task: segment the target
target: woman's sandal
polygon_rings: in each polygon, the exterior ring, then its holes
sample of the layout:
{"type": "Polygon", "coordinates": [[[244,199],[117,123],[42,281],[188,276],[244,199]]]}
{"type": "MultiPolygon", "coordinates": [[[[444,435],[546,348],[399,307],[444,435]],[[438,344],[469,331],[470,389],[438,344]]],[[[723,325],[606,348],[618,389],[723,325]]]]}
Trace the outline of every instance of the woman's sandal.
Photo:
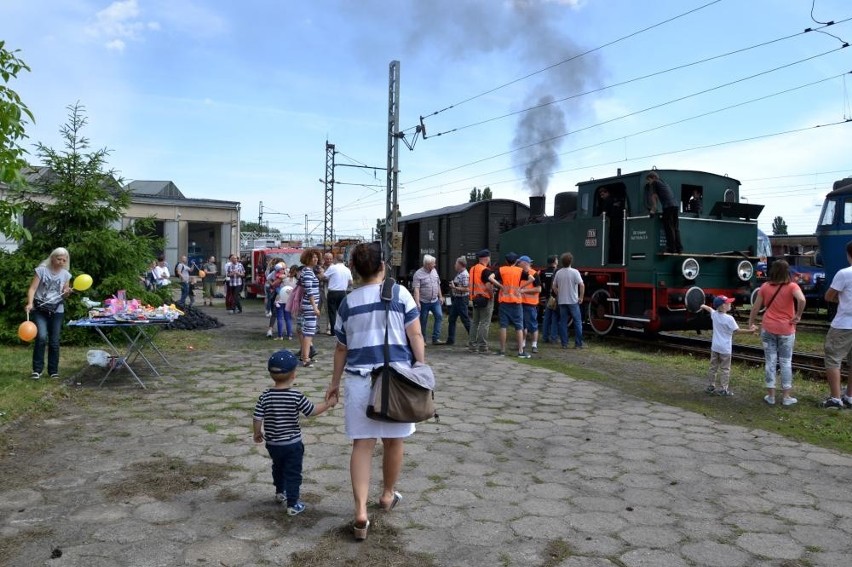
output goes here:
{"type": "Polygon", "coordinates": [[[363,541],[367,538],[368,530],[370,526],[370,522],[371,521],[367,520],[363,527],[358,527],[357,524],[353,524],[353,529],[354,539],[357,541],[363,541]]]}
{"type": "Polygon", "coordinates": [[[402,495],[398,492],[394,490],[392,501],[386,506],[379,503],[380,508],[387,512],[392,511],[397,504],[402,500],[402,495]]]}

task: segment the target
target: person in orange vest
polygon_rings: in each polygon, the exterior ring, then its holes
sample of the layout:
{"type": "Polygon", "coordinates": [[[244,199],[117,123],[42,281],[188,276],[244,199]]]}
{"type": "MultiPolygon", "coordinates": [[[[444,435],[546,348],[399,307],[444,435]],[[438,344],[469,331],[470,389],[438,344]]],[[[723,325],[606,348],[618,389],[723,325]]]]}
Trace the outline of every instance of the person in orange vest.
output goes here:
{"type": "Polygon", "coordinates": [[[495,278],[494,273],[490,266],[490,252],[487,248],[476,253],[477,262],[469,271],[470,296],[473,308],[473,312],[469,336],[468,350],[473,353],[489,353],[487,340],[493,311],[494,301],[495,278]]]}
{"type": "Polygon", "coordinates": [[[530,257],[526,255],[522,255],[517,261],[517,265],[527,272],[533,281],[522,283],[521,287],[524,333],[523,347],[525,351],[528,340],[531,342],[531,352],[534,354],[538,352],[537,345],[538,337],[539,333],[538,328],[538,306],[541,289],[541,283],[539,272],[531,268],[531,261],[530,257]]]}
{"type": "Polygon", "coordinates": [[[506,257],[506,264],[498,269],[495,280],[500,290],[499,299],[499,317],[500,329],[499,334],[500,350],[495,353],[499,355],[505,355],[505,350],[507,338],[507,328],[511,324],[516,331],[518,358],[531,358],[530,354],[526,353],[523,346],[523,317],[521,284],[532,280],[527,272],[517,265],[518,255],[510,252],[506,257]]]}

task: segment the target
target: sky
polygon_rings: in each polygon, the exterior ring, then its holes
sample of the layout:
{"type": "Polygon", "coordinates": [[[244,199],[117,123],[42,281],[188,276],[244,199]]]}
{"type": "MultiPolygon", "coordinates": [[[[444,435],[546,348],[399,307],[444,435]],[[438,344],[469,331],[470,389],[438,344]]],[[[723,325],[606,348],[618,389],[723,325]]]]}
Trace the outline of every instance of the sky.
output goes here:
{"type": "Polygon", "coordinates": [[[0,0],[0,37],[32,68],[10,84],[36,116],[23,146],[32,151],[36,142],[61,149],[59,130],[74,102],[83,105],[89,122],[84,132],[94,148],[110,149],[109,165],[125,180],[172,180],[187,197],[240,201],[242,220],[262,220],[286,235],[323,235],[326,141],[335,145],[334,234],[369,237],[378,217],[385,217],[390,62],[400,63],[400,128],[413,149],[399,144],[399,205],[402,216],[468,201],[472,187],[490,187],[494,196],[527,202],[529,194],[546,194],[550,214],[556,193],[574,189],[577,182],[652,168],[706,170],[741,180],[743,201],[766,205],[758,225],[769,234],[774,217],[782,216],[790,234],[813,234],[823,198],[835,180],[852,176],[852,47],[852,4],[844,0],[217,0],[0,0]],[[422,116],[427,136],[414,137],[422,116]]]}

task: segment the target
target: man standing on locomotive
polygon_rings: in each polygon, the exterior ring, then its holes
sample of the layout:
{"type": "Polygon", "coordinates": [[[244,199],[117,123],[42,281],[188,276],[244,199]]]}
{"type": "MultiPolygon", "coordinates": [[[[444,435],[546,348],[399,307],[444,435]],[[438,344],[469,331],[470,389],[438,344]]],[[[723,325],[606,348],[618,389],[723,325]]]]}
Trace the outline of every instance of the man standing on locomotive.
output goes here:
{"type": "Polygon", "coordinates": [[[413,296],[420,309],[421,329],[425,339],[428,322],[428,316],[431,311],[434,317],[434,323],[432,335],[432,345],[446,344],[440,338],[443,315],[442,309],[443,299],[439,275],[435,267],[436,263],[436,257],[426,254],[423,259],[423,266],[414,273],[413,280],[413,296]]]}
{"type": "Polygon", "coordinates": [[[645,189],[646,203],[649,213],[653,217],[658,209],[658,203],[662,205],[662,222],[666,238],[666,253],[683,253],[679,229],[679,204],[669,186],[661,180],[655,171],[647,173],[645,189]]]}
{"type": "Polygon", "coordinates": [[[477,263],[469,271],[470,289],[470,295],[473,308],[473,312],[468,347],[471,353],[488,353],[488,347],[487,341],[493,310],[493,304],[494,274],[490,268],[490,252],[487,248],[476,253],[477,263]]]}

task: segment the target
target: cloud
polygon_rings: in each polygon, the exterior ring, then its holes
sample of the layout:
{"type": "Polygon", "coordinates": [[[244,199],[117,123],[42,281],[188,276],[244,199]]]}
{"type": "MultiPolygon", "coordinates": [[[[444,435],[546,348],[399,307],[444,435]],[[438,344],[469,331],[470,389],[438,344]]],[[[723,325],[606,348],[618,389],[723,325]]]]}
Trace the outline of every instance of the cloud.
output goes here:
{"type": "Polygon", "coordinates": [[[137,0],[118,0],[95,14],[95,21],[86,28],[87,33],[93,37],[106,40],[104,44],[108,50],[124,51],[127,41],[142,41],[145,31],[157,31],[161,28],[157,21],[145,21],[140,18],[140,11],[137,0]]]}

